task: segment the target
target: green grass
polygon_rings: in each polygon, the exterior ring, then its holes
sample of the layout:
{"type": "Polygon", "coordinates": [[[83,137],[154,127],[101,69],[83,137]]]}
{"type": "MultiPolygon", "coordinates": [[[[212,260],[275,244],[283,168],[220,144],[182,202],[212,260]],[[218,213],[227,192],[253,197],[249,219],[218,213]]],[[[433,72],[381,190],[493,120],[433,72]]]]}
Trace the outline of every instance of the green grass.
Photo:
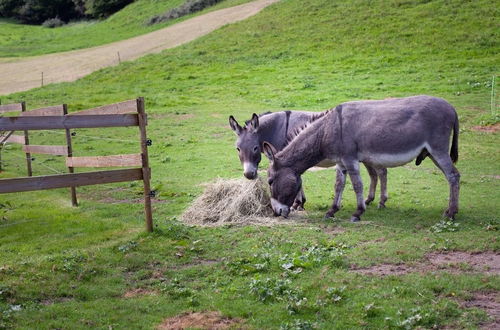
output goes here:
{"type": "MultiPolygon", "coordinates": [[[[470,129],[490,116],[490,78],[498,71],[498,39],[495,21],[499,11],[491,2],[435,1],[314,1],[284,0],[246,21],[230,25],[189,44],[94,73],[74,83],[57,84],[1,98],[3,103],[25,100],[30,108],[67,102],[70,112],[144,95],[149,116],[148,136],[154,141],[149,150],[153,184],[164,203],[154,203],[156,230],[152,235],[144,233],[140,183],[128,183],[78,188],[81,207],[71,208],[68,189],[1,195],[0,224],[0,327],[31,328],[152,328],[168,317],[187,311],[219,310],[226,316],[242,318],[250,328],[305,328],[310,323],[322,328],[423,328],[442,327],[475,328],[488,319],[484,311],[459,304],[477,292],[499,292],[499,276],[483,273],[455,273],[440,271],[383,277],[356,274],[349,270],[350,265],[364,267],[385,263],[415,265],[424,261],[426,253],[438,251],[499,251],[498,231],[500,207],[498,135],[478,132],[470,129]],[[346,100],[405,96],[425,93],[446,98],[457,108],[461,122],[459,169],[462,175],[458,232],[433,232],[447,204],[448,186],[442,174],[427,160],[420,166],[409,165],[389,170],[389,199],[386,210],[369,207],[360,225],[348,222],[356,203],[350,183],[346,185],[343,207],[334,221],[321,219],[331,202],[334,175],[332,170],[306,173],[304,177],[309,223],[269,228],[253,227],[189,228],[174,220],[204,188],[199,184],[219,178],[241,177],[242,171],[234,147],[235,136],[226,123],[230,113],[240,120],[250,118],[252,112],[286,109],[324,110],[346,100]],[[125,292],[140,288],[156,294],[124,298],[125,292]],[[282,265],[293,263],[303,268],[302,273],[286,271],[282,265]],[[281,285],[289,291],[279,291],[278,279],[290,279],[281,285]],[[265,292],[273,292],[277,298],[265,298],[265,292]]],[[[77,156],[137,152],[138,131],[131,129],[77,130],[74,149],[77,156]]],[[[8,169],[2,177],[22,176],[25,172],[21,151],[16,146],[2,153],[8,169]]],[[[50,174],[48,167],[64,172],[63,160],[39,155],[34,164],[35,174],[50,174]]],[[[62,134],[33,132],[33,141],[62,141],[62,134]]]]}
{"type": "Polygon", "coordinates": [[[227,0],[203,11],[163,23],[149,26],[146,23],[150,17],[163,13],[184,3],[184,0],[138,0],[105,20],[74,22],[58,28],[46,28],[42,26],[34,26],[19,24],[10,20],[0,19],[0,57],[25,57],[73,50],[97,46],[129,38],[157,30],[203,13],[244,3],[251,0],[227,0]]]}

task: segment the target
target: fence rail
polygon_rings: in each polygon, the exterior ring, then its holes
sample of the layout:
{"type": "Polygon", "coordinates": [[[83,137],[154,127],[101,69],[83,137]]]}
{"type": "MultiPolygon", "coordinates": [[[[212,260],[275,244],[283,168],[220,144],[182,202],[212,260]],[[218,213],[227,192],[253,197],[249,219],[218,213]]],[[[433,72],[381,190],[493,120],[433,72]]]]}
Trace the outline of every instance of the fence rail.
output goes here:
{"type": "Polygon", "coordinates": [[[68,114],[66,105],[54,106],[27,111],[24,103],[0,106],[0,113],[21,111],[20,116],[8,117],[0,117],[0,131],[9,132],[1,143],[10,142],[23,144],[23,150],[26,154],[28,171],[28,177],[8,179],[0,179],[0,193],[9,193],[71,187],[72,205],[77,206],[76,187],[109,183],[142,180],[144,187],[144,201],[146,228],[149,232],[153,230],[150,183],[151,171],[149,167],[148,150],[148,141],[146,131],[147,119],[145,111],[143,98],[136,99],[68,114]],[[139,127],[139,133],[141,153],[103,156],[73,157],[71,134],[70,129],[84,128],[129,127],[134,126],[139,127]],[[66,156],[66,165],[70,173],[57,175],[32,176],[31,163],[31,153],[37,153],[66,156]],[[28,131],[33,130],[51,130],[54,129],[65,129],[67,145],[30,145],[28,131]],[[116,166],[134,167],[138,168],[87,172],[83,173],[74,173],[74,168],[81,167],[118,167],[116,166]],[[13,131],[24,131],[24,136],[13,135],[13,131]]]}

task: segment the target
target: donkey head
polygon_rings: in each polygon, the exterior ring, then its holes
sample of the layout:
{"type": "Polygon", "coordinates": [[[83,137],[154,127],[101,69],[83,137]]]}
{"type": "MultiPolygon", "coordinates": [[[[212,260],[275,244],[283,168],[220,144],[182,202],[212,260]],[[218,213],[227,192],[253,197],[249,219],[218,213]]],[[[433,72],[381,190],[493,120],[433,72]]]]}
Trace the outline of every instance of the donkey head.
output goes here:
{"type": "Polygon", "coordinates": [[[276,216],[281,215],[286,218],[290,212],[290,208],[293,204],[294,200],[300,189],[302,184],[301,177],[291,168],[282,165],[279,158],[275,157],[277,152],[273,145],[264,141],[263,146],[264,152],[271,162],[268,171],[268,182],[270,186],[271,194],[271,205],[276,216]]]}
{"type": "Polygon", "coordinates": [[[259,126],[259,117],[254,113],[251,120],[243,127],[240,126],[233,116],[229,116],[229,123],[233,131],[237,134],[238,138],[236,142],[236,148],[238,152],[240,160],[243,166],[244,172],[244,176],[248,179],[255,179],[257,176],[257,172],[258,166],[261,160],[261,146],[258,132],[259,126]]]}

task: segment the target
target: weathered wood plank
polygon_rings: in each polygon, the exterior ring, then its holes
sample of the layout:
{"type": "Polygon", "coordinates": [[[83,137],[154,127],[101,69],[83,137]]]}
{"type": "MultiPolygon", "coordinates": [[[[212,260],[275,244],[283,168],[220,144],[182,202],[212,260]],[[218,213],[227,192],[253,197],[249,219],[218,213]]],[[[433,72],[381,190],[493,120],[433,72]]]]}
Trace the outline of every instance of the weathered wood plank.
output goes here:
{"type": "Polygon", "coordinates": [[[88,157],[70,157],[66,158],[66,167],[102,167],[125,166],[142,166],[142,158],[141,154],[125,154],[121,155],[98,156],[88,157]]]}
{"type": "Polygon", "coordinates": [[[15,103],[17,104],[12,104],[0,105],[0,113],[13,112],[20,111],[18,112],[22,111],[22,103],[15,103]]]}
{"type": "Polygon", "coordinates": [[[145,110],[144,97],[137,98],[137,105],[139,116],[139,129],[141,141],[142,161],[143,185],[144,188],[143,193],[144,195],[146,223],[146,229],[149,233],[153,231],[153,221],[152,217],[151,196],[150,180],[151,176],[151,170],[149,166],[146,125],[147,125],[147,118],[145,110]]]}
{"type": "Polygon", "coordinates": [[[33,177],[29,177],[9,179],[4,179],[0,180],[0,193],[10,193],[28,191],[52,189],[59,188],[100,184],[129,181],[142,180],[142,168],[135,168],[133,169],[127,169],[104,171],[81,173],[75,173],[56,175],[33,177]]]}
{"type": "Polygon", "coordinates": [[[68,151],[67,146],[49,145],[24,145],[22,150],[28,153],[41,154],[58,155],[68,156],[68,151]]]}
{"type": "Polygon", "coordinates": [[[8,137],[8,139],[4,142],[11,143],[24,144],[25,142],[25,137],[20,135],[15,135],[13,134],[8,137]]]}
{"type": "Polygon", "coordinates": [[[105,105],[103,106],[71,113],[67,115],[93,115],[120,114],[133,113],[137,113],[137,101],[135,100],[131,100],[118,103],[109,105],[105,105]]]}
{"type": "Polygon", "coordinates": [[[0,131],[25,130],[67,129],[80,128],[114,127],[138,126],[138,114],[116,114],[114,115],[99,115],[77,116],[46,116],[24,117],[0,117],[0,131]]]}
{"type": "Polygon", "coordinates": [[[53,106],[36,109],[27,111],[21,113],[20,116],[26,117],[27,116],[60,116],[64,115],[64,106],[62,105],[56,105],[58,106],[53,106]]]}

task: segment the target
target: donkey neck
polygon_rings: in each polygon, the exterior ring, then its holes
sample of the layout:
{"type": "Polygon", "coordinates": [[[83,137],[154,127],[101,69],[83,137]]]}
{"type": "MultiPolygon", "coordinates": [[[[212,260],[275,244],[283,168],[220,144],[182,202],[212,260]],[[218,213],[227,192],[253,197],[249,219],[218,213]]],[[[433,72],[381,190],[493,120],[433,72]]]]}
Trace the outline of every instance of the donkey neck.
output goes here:
{"type": "Polygon", "coordinates": [[[291,168],[300,175],[310,168],[324,159],[323,147],[324,131],[325,133],[324,127],[327,122],[323,119],[319,119],[305,128],[280,152],[276,155],[279,161],[282,166],[291,168]]]}
{"type": "Polygon", "coordinates": [[[288,132],[289,128],[289,124],[290,112],[277,112],[262,117],[259,129],[259,139],[261,144],[265,141],[269,142],[274,145],[279,151],[286,145],[288,132]]]}

